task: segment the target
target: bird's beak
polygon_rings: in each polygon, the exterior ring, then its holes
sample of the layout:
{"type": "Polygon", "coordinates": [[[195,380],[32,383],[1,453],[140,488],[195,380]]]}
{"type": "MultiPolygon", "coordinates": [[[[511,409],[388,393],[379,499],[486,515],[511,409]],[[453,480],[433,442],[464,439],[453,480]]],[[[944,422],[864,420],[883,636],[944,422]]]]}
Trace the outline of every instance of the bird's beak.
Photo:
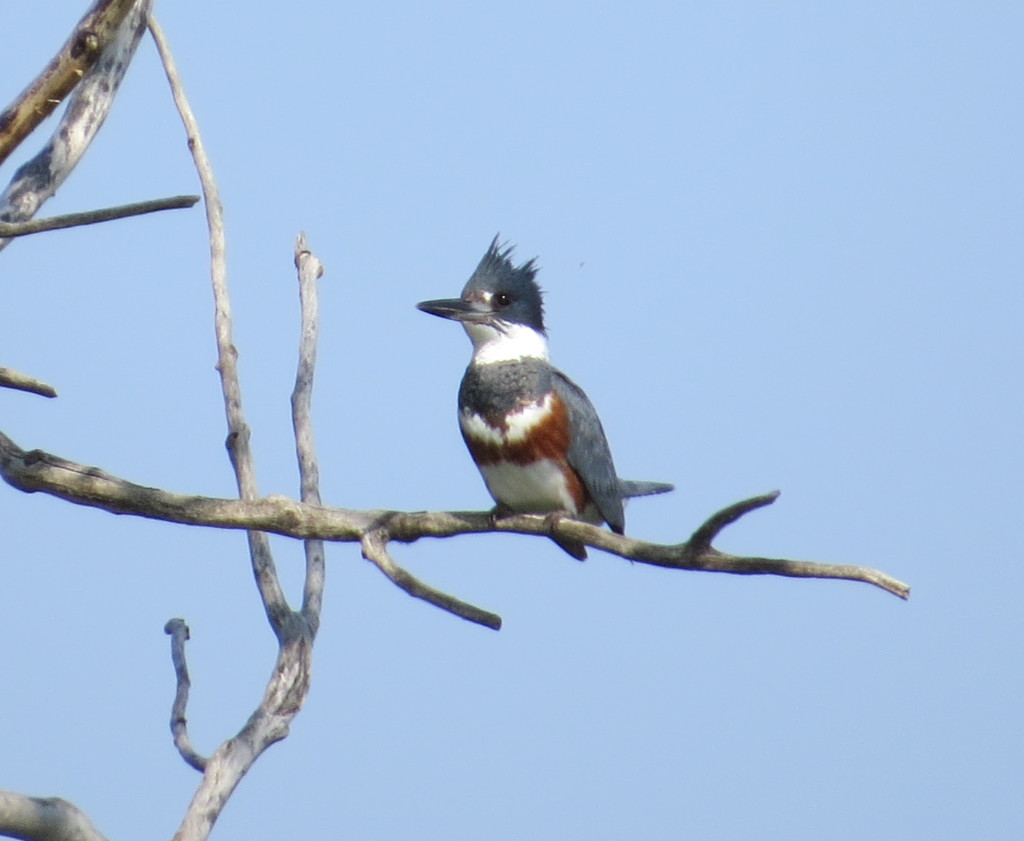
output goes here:
{"type": "Polygon", "coordinates": [[[461,322],[478,320],[487,315],[478,310],[470,303],[461,299],[440,299],[421,302],[416,305],[419,310],[436,316],[461,322]]]}

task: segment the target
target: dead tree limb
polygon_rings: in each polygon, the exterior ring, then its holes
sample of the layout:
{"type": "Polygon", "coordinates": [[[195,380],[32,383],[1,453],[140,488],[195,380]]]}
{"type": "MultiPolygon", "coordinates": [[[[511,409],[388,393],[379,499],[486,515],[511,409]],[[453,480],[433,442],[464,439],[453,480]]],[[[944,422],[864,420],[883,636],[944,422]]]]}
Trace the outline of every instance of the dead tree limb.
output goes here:
{"type": "Polygon", "coordinates": [[[86,72],[95,64],[113,39],[135,0],[97,0],[80,21],[59,51],[39,75],[0,115],[0,164],[63,100],[81,81],[86,72]]]}
{"type": "MultiPolygon", "coordinates": [[[[41,491],[73,502],[121,514],[129,514],[178,523],[236,529],[256,529],[302,539],[316,537],[331,541],[363,543],[365,536],[376,533],[374,541],[410,543],[424,537],[444,538],[459,534],[498,532],[548,536],[553,533],[632,561],[675,569],[748,575],[773,575],[801,578],[838,579],[868,583],[906,600],[910,586],[878,570],[861,566],[730,555],[712,548],[709,541],[740,516],[776,500],[774,492],[734,504],[708,518],[690,540],[676,544],[656,544],[613,533],[593,525],[565,518],[553,523],[539,515],[519,515],[494,521],[488,512],[405,512],[317,507],[279,496],[265,497],[251,502],[176,494],[127,482],[104,472],[39,451],[25,452],[0,432],[0,474],[10,485],[27,492],[41,491]]],[[[447,605],[430,601],[447,611],[447,605]]]]}
{"type": "MultiPolygon", "coordinates": [[[[223,742],[209,759],[193,762],[195,752],[178,750],[191,766],[203,771],[203,778],[174,838],[180,841],[200,841],[207,837],[235,787],[259,756],[271,745],[287,736],[292,718],[299,712],[309,692],[313,643],[320,619],[324,579],[324,549],[322,539],[312,538],[305,540],[307,561],[302,610],[293,612],[284,600],[265,533],[248,530],[253,569],[269,621],[279,640],[277,659],[261,703],[234,737],[223,742]],[[280,604],[272,604],[280,592],[280,604]]],[[[319,262],[309,253],[303,237],[295,248],[303,301],[303,324],[298,377],[293,400],[295,433],[303,497],[319,502],[318,475],[309,414],[309,404],[316,339],[316,310],[315,281],[321,270],[319,262]]],[[[183,692],[187,693],[187,672],[183,681],[176,658],[177,690],[172,721],[184,721],[183,692]]],[[[173,619],[167,626],[183,646],[182,622],[173,619]]],[[[229,416],[244,425],[240,404],[229,410],[229,416]]],[[[240,393],[230,383],[224,387],[225,396],[240,393]]]]}
{"type": "MultiPolygon", "coordinates": [[[[91,62],[91,66],[75,87],[62,117],[48,141],[40,152],[16,171],[11,182],[0,196],[0,220],[7,222],[24,222],[35,216],[42,204],[54,194],[77,164],[104,122],[145,28],[146,19],[152,0],[100,0],[93,9],[118,8],[120,15],[111,37],[105,34],[95,42],[101,53],[91,62]]],[[[0,251],[9,243],[11,239],[0,239],[0,251]]]]}
{"type": "MultiPolygon", "coordinates": [[[[220,376],[228,428],[226,443],[241,499],[252,499],[258,497],[258,487],[250,443],[250,429],[243,414],[241,388],[237,366],[238,352],[233,342],[231,304],[228,290],[223,207],[211,164],[205,150],[198,124],[184,91],[178,71],[165,36],[155,18],[150,17],[148,25],[165,70],[174,100],[186,132],[188,146],[201,183],[208,224],[211,277],[214,301],[214,317],[218,359],[216,368],[220,376]]],[[[289,607],[279,583],[266,535],[250,531],[249,538],[254,574],[267,616],[275,633],[280,637],[289,607]]]]}
{"type": "MultiPolygon", "coordinates": [[[[313,644],[320,620],[325,566],[323,541],[312,534],[306,541],[306,574],[301,611],[291,610],[280,584],[266,531],[248,529],[247,534],[253,574],[267,619],[278,641],[278,655],[262,701],[237,734],[221,744],[205,764],[203,778],[174,837],[176,841],[204,841],[238,783],[266,748],[288,735],[290,723],[304,703],[310,686],[313,644]]],[[[156,20],[151,17],[148,23],[167,76],[202,187],[207,215],[218,363],[228,428],[227,447],[243,505],[259,498],[248,424],[245,419],[237,363],[238,353],[233,343],[230,299],[228,292],[223,210],[212,168],[166,38],[156,20]]],[[[296,246],[295,263],[298,270],[302,317],[298,371],[292,399],[293,421],[303,503],[319,503],[318,473],[309,414],[317,333],[316,281],[323,271],[301,236],[296,246]]]]}

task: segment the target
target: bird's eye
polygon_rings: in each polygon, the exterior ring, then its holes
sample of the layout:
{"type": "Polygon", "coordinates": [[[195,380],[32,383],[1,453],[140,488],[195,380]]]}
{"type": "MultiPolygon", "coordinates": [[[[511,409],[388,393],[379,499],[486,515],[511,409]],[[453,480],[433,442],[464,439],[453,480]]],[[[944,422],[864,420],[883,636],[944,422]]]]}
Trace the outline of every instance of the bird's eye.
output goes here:
{"type": "Polygon", "coordinates": [[[509,306],[512,302],[511,296],[507,293],[498,293],[494,296],[494,300],[497,305],[503,307],[509,306]]]}

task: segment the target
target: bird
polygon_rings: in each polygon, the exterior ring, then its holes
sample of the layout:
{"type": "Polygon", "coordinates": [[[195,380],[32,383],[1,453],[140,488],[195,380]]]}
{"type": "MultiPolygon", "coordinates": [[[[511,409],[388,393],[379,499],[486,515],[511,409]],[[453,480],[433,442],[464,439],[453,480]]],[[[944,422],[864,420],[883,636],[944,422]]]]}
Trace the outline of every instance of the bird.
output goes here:
{"type": "MultiPolygon", "coordinates": [[[[599,416],[583,389],[551,364],[544,318],[543,294],[536,280],[538,269],[535,257],[517,266],[512,261],[514,246],[500,243],[496,235],[457,299],[427,300],[416,305],[420,311],[460,323],[473,344],[472,358],[461,381],[458,400],[458,417],[461,434],[495,504],[492,517],[522,513],[566,516],[597,525],[606,523],[615,534],[625,533],[624,499],[673,491],[670,483],[623,480],[618,476],[599,416]]],[[[584,544],[553,534],[552,539],[572,557],[582,561],[588,556],[584,544]]]]}

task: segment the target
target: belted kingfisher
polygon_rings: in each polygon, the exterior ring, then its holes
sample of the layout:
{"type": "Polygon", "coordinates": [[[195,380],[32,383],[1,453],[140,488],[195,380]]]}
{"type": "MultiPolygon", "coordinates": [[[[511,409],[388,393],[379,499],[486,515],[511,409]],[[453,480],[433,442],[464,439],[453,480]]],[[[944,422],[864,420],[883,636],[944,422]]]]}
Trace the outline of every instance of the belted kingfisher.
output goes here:
{"type": "MultiPolygon", "coordinates": [[[[495,513],[565,514],[597,525],[606,522],[614,533],[624,533],[624,498],[669,492],[672,484],[619,479],[600,420],[584,390],[550,364],[541,291],[535,280],[537,269],[533,258],[517,267],[511,262],[512,246],[500,246],[496,236],[458,298],[423,301],[416,306],[426,313],[460,322],[473,343],[473,356],[460,385],[459,422],[463,438],[496,504],[495,513]]],[[[553,536],[558,545],[580,561],[588,556],[584,544],[553,536]]]]}

